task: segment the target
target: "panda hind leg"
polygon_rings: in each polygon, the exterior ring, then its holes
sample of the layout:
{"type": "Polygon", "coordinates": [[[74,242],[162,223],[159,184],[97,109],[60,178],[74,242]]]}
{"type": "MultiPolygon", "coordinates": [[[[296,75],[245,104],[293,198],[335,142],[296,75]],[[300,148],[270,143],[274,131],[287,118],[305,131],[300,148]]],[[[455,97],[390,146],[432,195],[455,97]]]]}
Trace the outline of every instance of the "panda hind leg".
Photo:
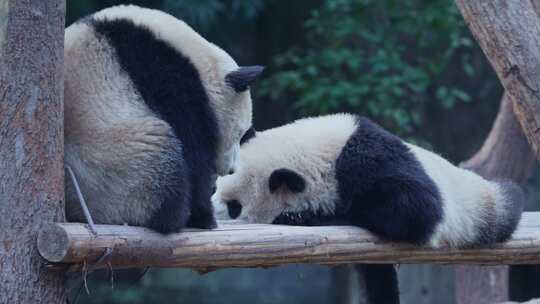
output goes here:
{"type": "Polygon", "coordinates": [[[160,208],[153,216],[148,227],[163,234],[175,233],[179,232],[186,227],[190,216],[190,208],[188,195],[180,195],[175,198],[173,197],[168,197],[162,202],[162,206],[160,208]]]}
{"type": "Polygon", "coordinates": [[[194,179],[194,185],[192,195],[191,217],[188,223],[188,227],[203,229],[213,229],[217,227],[217,222],[215,218],[213,207],[210,198],[212,194],[212,187],[213,187],[211,175],[209,169],[207,174],[205,174],[201,171],[199,175],[194,179]]]}
{"type": "Polygon", "coordinates": [[[158,196],[162,198],[160,208],[154,214],[150,220],[148,227],[163,234],[177,233],[187,226],[191,213],[191,190],[192,186],[185,161],[179,155],[181,154],[176,154],[177,158],[165,165],[173,169],[159,178],[161,180],[160,185],[155,191],[159,193],[158,196]]]}
{"type": "Polygon", "coordinates": [[[364,284],[367,300],[368,303],[375,303],[396,304],[400,304],[399,291],[399,285],[397,276],[397,272],[394,265],[390,264],[355,264],[355,268],[362,277],[364,284]]]}
{"type": "Polygon", "coordinates": [[[217,227],[217,222],[215,218],[213,213],[213,209],[210,203],[202,206],[198,206],[194,211],[188,223],[188,227],[203,229],[213,229],[217,227]]]}

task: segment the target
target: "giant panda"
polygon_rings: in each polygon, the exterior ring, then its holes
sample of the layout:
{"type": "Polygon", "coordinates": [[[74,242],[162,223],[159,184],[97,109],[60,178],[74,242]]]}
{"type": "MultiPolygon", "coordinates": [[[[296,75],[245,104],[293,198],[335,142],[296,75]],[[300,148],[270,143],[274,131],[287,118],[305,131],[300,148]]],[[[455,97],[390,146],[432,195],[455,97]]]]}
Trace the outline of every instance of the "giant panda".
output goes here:
{"type": "MultiPolygon", "coordinates": [[[[250,132],[252,138],[245,138],[240,153],[240,163],[235,173],[218,178],[216,191],[212,199],[218,219],[235,219],[255,223],[268,223],[292,225],[314,225],[347,224],[362,227],[387,240],[405,242],[434,247],[466,247],[504,241],[510,237],[520,218],[524,202],[523,193],[518,186],[508,181],[489,181],[472,172],[456,167],[438,155],[406,142],[388,132],[369,119],[350,114],[336,114],[325,116],[301,119],[287,125],[256,133],[250,132]]],[[[372,303],[399,303],[396,274],[392,265],[358,265],[367,277],[368,297],[372,303]]]]}
{"type": "MultiPolygon", "coordinates": [[[[203,38],[185,23],[164,12],[130,5],[107,8],[80,20],[65,30],[65,163],[74,173],[95,223],[135,225],[149,227],[163,233],[179,232],[183,227],[211,228],[217,226],[210,199],[216,174],[224,175],[234,169],[238,155],[240,138],[251,127],[252,105],[249,88],[263,69],[259,66],[241,67],[223,50],[203,38]]],[[[77,183],[66,179],[66,216],[69,221],[84,221],[83,210],[79,205],[75,187],[77,183]]]]}

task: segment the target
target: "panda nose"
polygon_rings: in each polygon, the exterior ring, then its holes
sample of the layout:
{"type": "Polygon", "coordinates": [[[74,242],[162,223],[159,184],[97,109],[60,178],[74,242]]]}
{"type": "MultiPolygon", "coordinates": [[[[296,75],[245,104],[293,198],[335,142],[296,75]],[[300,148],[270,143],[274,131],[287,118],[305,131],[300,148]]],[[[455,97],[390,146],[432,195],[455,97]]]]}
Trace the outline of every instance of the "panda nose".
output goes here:
{"type": "Polygon", "coordinates": [[[228,173],[228,175],[231,175],[235,173],[235,170],[234,169],[230,169],[228,173]]]}
{"type": "Polygon", "coordinates": [[[241,213],[242,209],[242,205],[237,201],[235,200],[227,202],[226,202],[228,213],[231,219],[235,219],[238,218],[241,213]]]}

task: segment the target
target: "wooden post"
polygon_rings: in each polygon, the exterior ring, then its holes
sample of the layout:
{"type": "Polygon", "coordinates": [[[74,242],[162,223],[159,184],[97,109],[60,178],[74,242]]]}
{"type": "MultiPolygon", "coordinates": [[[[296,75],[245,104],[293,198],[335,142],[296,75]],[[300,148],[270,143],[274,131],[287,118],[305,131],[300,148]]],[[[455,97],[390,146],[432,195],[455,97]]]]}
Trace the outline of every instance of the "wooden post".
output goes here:
{"type": "Polygon", "coordinates": [[[46,224],[63,220],[64,197],[63,142],[63,55],[65,0],[0,0],[0,303],[64,303],[66,299],[63,282],[63,274],[49,271],[37,251],[36,240],[38,233],[46,224]]]}

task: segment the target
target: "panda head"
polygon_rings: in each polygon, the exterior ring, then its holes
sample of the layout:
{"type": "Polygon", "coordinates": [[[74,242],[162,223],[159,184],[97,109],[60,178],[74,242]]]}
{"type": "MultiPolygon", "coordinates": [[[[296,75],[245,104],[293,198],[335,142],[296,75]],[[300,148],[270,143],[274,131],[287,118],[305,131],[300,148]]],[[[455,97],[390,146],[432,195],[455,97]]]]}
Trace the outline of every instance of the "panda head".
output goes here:
{"type": "MultiPolygon", "coordinates": [[[[238,157],[240,139],[251,126],[252,118],[252,103],[249,89],[263,70],[263,66],[238,66],[228,53],[205,39],[184,22],[162,11],[144,8],[132,5],[120,5],[102,10],[91,17],[95,20],[120,20],[124,19],[150,30],[156,38],[162,40],[175,49],[182,56],[186,57],[195,68],[208,98],[208,103],[216,122],[217,135],[216,152],[217,157],[215,165],[217,173],[221,175],[227,174],[235,168],[238,157]]],[[[136,48],[138,40],[132,43],[136,48]]]]}
{"type": "Polygon", "coordinates": [[[254,175],[245,170],[252,171],[240,165],[238,169],[234,174],[219,178],[217,182],[217,187],[212,199],[216,214],[217,219],[236,219],[254,223],[272,223],[279,216],[286,213],[301,212],[310,208],[305,201],[305,194],[308,186],[308,182],[302,174],[290,168],[279,168],[272,170],[264,175],[254,175]]]}
{"type": "Polygon", "coordinates": [[[334,213],[338,199],[337,183],[334,172],[336,158],[356,125],[354,116],[331,115],[316,118],[305,118],[287,125],[261,132],[242,145],[238,169],[232,174],[218,178],[212,201],[218,219],[236,219],[253,223],[269,223],[282,222],[276,219],[288,216],[301,214],[330,216],[334,213]]]}
{"type": "Polygon", "coordinates": [[[234,64],[232,68],[225,71],[220,81],[208,87],[209,97],[214,109],[220,133],[218,145],[216,169],[219,175],[226,175],[234,172],[237,166],[239,157],[241,140],[250,134],[252,130],[252,102],[249,87],[257,78],[264,68],[261,66],[255,66],[239,67],[234,64]],[[222,88],[221,93],[217,93],[217,88],[222,88]]]}

